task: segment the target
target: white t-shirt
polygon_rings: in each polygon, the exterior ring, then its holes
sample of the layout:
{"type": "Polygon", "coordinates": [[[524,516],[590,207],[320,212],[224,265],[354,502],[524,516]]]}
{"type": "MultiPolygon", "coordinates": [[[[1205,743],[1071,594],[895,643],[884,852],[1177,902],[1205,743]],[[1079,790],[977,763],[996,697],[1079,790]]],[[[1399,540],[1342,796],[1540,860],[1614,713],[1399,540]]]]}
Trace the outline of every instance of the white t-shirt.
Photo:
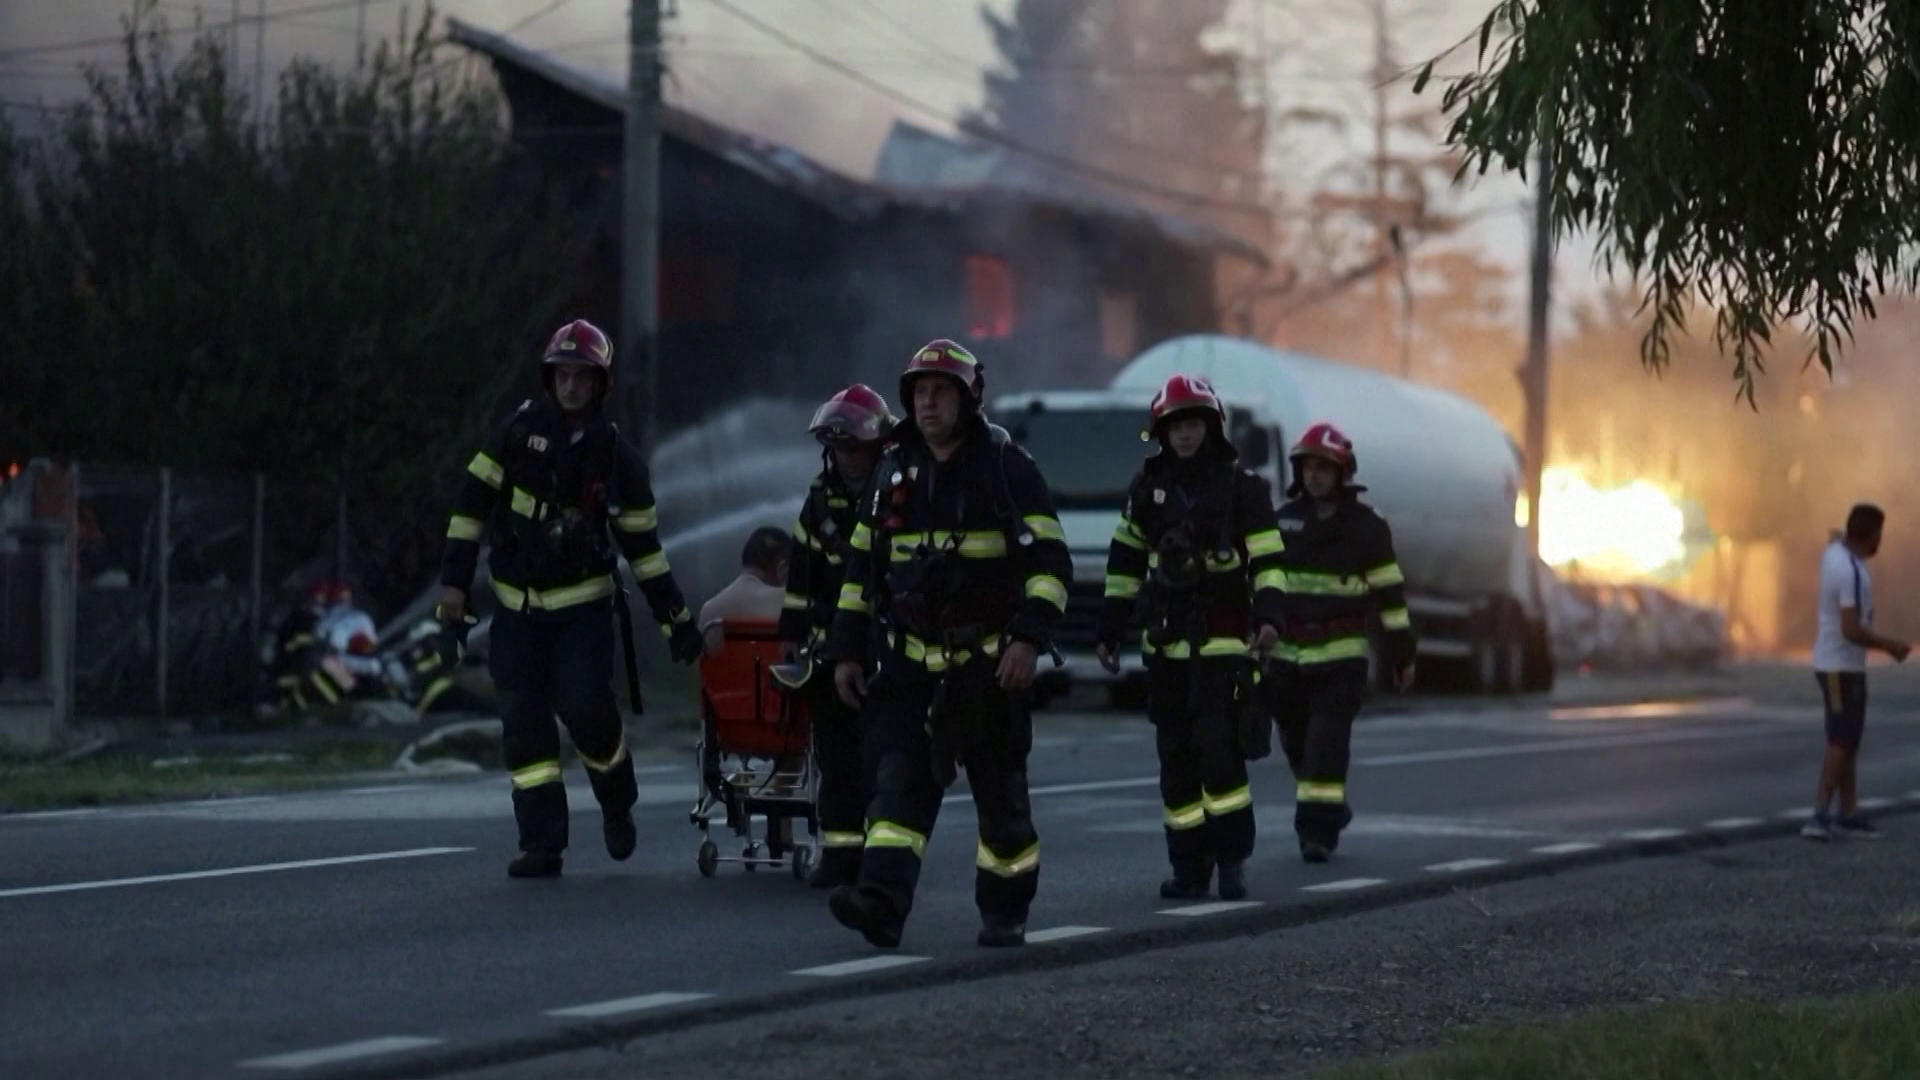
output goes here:
{"type": "Polygon", "coordinates": [[[1836,541],[1827,545],[1820,562],[1817,635],[1812,655],[1813,669],[1822,672],[1865,672],[1867,662],[1867,649],[1846,640],[1842,632],[1842,609],[1858,608],[1862,626],[1871,626],[1874,612],[1871,580],[1865,565],[1849,551],[1842,542],[1836,541]]]}

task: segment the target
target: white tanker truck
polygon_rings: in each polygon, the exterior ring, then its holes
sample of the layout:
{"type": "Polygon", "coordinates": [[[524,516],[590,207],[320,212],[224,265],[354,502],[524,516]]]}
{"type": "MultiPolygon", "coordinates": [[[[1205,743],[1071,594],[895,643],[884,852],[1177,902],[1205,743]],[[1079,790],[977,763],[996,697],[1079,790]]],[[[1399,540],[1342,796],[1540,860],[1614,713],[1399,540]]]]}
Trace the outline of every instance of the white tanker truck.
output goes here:
{"type": "Polygon", "coordinates": [[[1276,504],[1284,498],[1290,441],[1316,420],[1333,421],[1355,441],[1366,497],[1391,523],[1417,633],[1422,684],[1445,683],[1484,694],[1550,690],[1555,670],[1541,592],[1545,567],[1530,553],[1517,510],[1524,485],[1520,450],[1488,413],[1462,397],[1371,371],[1222,335],[1195,335],[1167,341],[1134,359],[1102,390],[1016,392],[995,398],[990,414],[1032,452],[1049,479],[1075,563],[1069,610],[1056,641],[1067,661],[1062,677],[1109,684],[1115,703],[1137,701],[1142,671],[1131,649],[1119,677],[1106,674],[1093,655],[1094,626],[1103,592],[1107,547],[1124,504],[1126,486],[1146,450],[1141,437],[1151,396],[1176,372],[1205,376],[1228,403],[1242,463],[1267,479],[1276,504]]]}

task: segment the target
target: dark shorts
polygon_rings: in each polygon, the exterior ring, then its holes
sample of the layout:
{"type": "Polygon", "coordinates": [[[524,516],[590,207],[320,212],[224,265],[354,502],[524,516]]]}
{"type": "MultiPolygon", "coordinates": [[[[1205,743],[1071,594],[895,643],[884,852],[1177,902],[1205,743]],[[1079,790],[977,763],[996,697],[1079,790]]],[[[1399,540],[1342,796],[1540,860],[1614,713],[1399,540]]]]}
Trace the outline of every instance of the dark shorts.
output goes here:
{"type": "Polygon", "coordinates": [[[1815,677],[1823,698],[1826,734],[1828,745],[1856,751],[1861,743],[1865,724],[1867,696],[1866,676],[1864,672],[1816,672],[1815,677]]]}

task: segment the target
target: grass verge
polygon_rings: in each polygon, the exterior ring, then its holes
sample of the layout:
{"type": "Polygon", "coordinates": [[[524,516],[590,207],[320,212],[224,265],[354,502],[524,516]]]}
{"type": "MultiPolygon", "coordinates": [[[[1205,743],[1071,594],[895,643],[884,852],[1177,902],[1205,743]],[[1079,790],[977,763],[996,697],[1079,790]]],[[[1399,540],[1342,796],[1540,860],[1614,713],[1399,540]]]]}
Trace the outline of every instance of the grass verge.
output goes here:
{"type": "Polygon", "coordinates": [[[122,758],[101,758],[65,764],[0,761],[0,811],[61,809],[173,799],[225,797],[256,793],[324,787],[391,766],[395,754],[388,746],[353,744],[301,750],[298,754],[175,759],[159,762],[122,758]]]}
{"type": "Polygon", "coordinates": [[[1466,1033],[1457,1043],[1430,1052],[1380,1063],[1341,1066],[1320,1074],[1323,1080],[1770,1080],[1905,1080],[1920,1076],[1920,991],[1901,992],[1781,1005],[1739,1001],[1684,1003],[1604,1012],[1557,1024],[1494,1028],[1466,1033]]]}

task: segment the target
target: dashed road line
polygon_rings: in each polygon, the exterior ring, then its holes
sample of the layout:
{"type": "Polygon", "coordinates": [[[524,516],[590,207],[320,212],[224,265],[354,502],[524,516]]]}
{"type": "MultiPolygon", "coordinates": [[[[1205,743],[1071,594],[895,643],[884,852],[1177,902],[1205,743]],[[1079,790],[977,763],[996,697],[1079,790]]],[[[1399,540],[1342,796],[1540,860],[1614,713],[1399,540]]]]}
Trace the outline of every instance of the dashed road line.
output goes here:
{"type": "Polygon", "coordinates": [[[1354,878],[1322,883],[1302,887],[1302,891],[1331,892],[1339,892],[1356,890],[1386,883],[1386,879],[1368,878],[1354,878]]]}
{"type": "Polygon", "coordinates": [[[658,992],[649,994],[547,1011],[546,1015],[567,1018],[599,1018],[627,1014],[712,998],[713,994],[703,993],[658,992]]]}
{"type": "Polygon", "coordinates": [[[1810,816],[1811,811],[1807,806],[1801,806],[1780,811],[1774,816],[1779,820],[1800,820],[1810,816]]]}
{"type": "Polygon", "coordinates": [[[107,880],[21,888],[0,891],[0,898],[30,896],[242,875],[459,853],[475,851],[472,847],[437,847],[319,859],[107,880]]]}
{"type": "Polygon", "coordinates": [[[250,1068],[288,1070],[299,1070],[386,1054],[408,1051],[443,1044],[443,1039],[408,1036],[389,1036],[265,1057],[239,1062],[239,1068],[250,1068]]]}
{"type": "Polygon", "coordinates": [[[1894,805],[1896,800],[1882,797],[1858,798],[1858,806],[1863,809],[1882,809],[1894,805]]]}
{"type": "Polygon", "coordinates": [[[1751,817],[1729,817],[1706,822],[1704,827],[1716,829],[1727,829],[1748,827],[1763,824],[1763,819],[1751,817]]]}
{"type": "Polygon", "coordinates": [[[791,971],[792,975],[814,977],[841,977],[888,969],[928,961],[930,957],[907,955],[885,955],[791,971]]]}
{"type": "Polygon", "coordinates": [[[1557,855],[1595,850],[1601,847],[1600,843],[1588,841],[1571,841],[1531,848],[1531,851],[1536,854],[1557,855]]]}
{"type": "Polygon", "coordinates": [[[1687,835],[1687,831],[1682,829],[1668,828],[1649,828],[1622,832],[1621,836],[1626,839],[1640,841],[1652,841],[1678,838],[1687,835]]]}
{"type": "Polygon", "coordinates": [[[1245,900],[1243,901],[1219,901],[1159,910],[1158,914],[1162,915],[1184,917],[1197,917],[1259,906],[1262,901],[1245,900]]]}
{"type": "Polygon", "coordinates": [[[1030,943],[1044,943],[1091,935],[1109,931],[1107,927],[1062,926],[1028,933],[1025,939],[1030,943]]]}
{"type": "Polygon", "coordinates": [[[1505,863],[1506,859],[1494,858],[1469,858],[1430,865],[1423,868],[1428,871],[1439,872],[1459,872],[1496,866],[1505,863]]]}

